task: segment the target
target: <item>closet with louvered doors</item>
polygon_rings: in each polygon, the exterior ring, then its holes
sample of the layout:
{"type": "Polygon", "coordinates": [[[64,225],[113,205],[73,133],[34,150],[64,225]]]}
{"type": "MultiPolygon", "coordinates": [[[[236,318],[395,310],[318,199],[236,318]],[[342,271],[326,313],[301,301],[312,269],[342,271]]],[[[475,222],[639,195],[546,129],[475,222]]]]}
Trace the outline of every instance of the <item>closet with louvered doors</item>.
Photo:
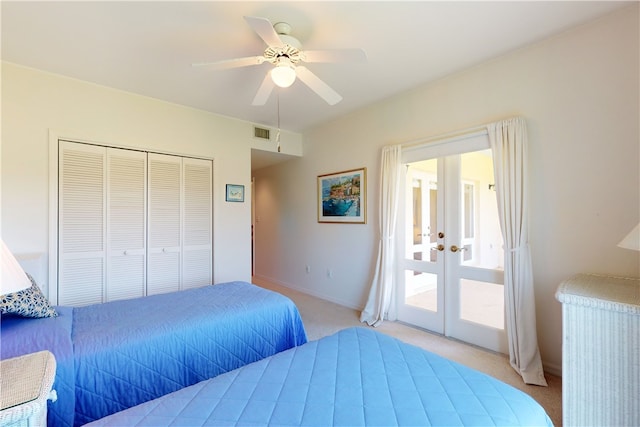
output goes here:
{"type": "Polygon", "coordinates": [[[65,141],[59,141],[58,221],[58,304],[76,306],[166,292],[205,285],[212,283],[212,164],[210,160],[197,159],[65,141]]]}
{"type": "Polygon", "coordinates": [[[153,153],[149,153],[149,218],[148,281],[147,290],[149,295],[202,286],[212,282],[212,168],[211,161],[153,153]]]}

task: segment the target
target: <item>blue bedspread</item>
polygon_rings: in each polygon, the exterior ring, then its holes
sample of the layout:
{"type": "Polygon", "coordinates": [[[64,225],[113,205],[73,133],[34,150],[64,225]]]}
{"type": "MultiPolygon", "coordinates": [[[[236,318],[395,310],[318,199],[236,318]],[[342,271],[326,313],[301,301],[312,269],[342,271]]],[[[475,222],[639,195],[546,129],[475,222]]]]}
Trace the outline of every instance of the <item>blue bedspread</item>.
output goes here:
{"type": "Polygon", "coordinates": [[[232,425],[255,426],[275,425],[292,426],[370,425],[445,426],[473,425],[482,426],[498,425],[507,426],[551,426],[551,421],[541,406],[526,394],[489,376],[370,329],[351,328],[281,353],[95,422],[91,426],[107,426],[232,425]]]}
{"type": "Polygon", "coordinates": [[[3,316],[0,325],[1,338],[0,343],[0,359],[6,359],[41,350],[50,350],[56,358],[56,374],[54,386],[59,399],[54,403],[48,402],[48,426],[72,426],[75,403],[75,372],[73,356],[73,344],[71,339],[73,316],[73,307],[56,307],[59,316],[54,318],[32,319],[14,316],[3,316]]]}
{"type": "MultiPolygon", "coordinates": [[[[292,301],[281,295],[244,282],[234,282],[184,291],[76,308],[68,315],[68,307],[56,307],[67,314],[54,319],[21,319],[21,325],[33,322],[47,323],[47,328],[60,319],[72,319],[67,348],[63,349],[55,342],[48,347],[57,358],[58,368],[55,385],[62,405],[50,404],[49,425],[80,425],[218,375],[306,342],[306,335],[298,310],[292,301]],[[57,384],[71,384],[73,392],[70,397],[65,390],[60,390],[57,384]],[[72,358],[68,345],[72,343],[72,358]]],[[[2,320],[2,358],[34,351],[41,346],[41,342],[30,346],[19,346],[21,350],[5,354],[5,335],[10,342],[13,338],[2,320]]]]}

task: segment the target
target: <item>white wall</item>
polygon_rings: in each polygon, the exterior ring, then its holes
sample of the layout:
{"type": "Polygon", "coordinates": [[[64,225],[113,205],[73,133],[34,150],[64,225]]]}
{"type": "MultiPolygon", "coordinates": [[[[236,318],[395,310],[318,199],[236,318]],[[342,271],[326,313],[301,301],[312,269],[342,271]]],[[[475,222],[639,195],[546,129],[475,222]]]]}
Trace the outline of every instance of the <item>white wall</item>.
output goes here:
{"type": "Polygon", "coordinates": [[[259,171],[255,176],[256,213],[262,220],[256,226],[256,274],[294,288],[352,307],[363,308],[373,273],[377,244],[379,159],[381,146],[437,135],[519,115],[527,120],[529,133],[531,202],[531,240],[535,285],[539,346],[546,367],[559,373],[561,365],[561,306],[553,297],[560,281],[578,272],[591,272],[640,277],[639,254],[615,247],[619,240],[640,220],[639,66],[639,46],[638,3],[634,4],[597,21],[385,101],[305,133],[304,158],[259,171]],[[368,170],[368,219],[366,225],[318,224],[316,217],[316,175],[365,166],[368,170]],[[334,269],[334,279],[327,278],[326,268],[334,269]],[[304,273],[308,263],[312,273],[304,273]]]}
{"type": "MultiPolygon", "coordinates": [[[[252,124],[88,83],[2,62],[2,127],[1,212],[2,238],[14,253],[44,253],[47,259],[49,244],[49,171],[48,132],[53,131],[63,136],[78,137],[86,140],[128,147],[214,159],[214,282],[251,279],[251,248],[250,235],[251,213],[251,148],[266,145],[261,141],[254,140],[252,124]],[[226,183],[245,184],[245,203],[225,203],[225,187],[226,183]]],[[[283,137],[283,152],[297,154],[301,153],[301,136],[287,132],[283,137]]]]}

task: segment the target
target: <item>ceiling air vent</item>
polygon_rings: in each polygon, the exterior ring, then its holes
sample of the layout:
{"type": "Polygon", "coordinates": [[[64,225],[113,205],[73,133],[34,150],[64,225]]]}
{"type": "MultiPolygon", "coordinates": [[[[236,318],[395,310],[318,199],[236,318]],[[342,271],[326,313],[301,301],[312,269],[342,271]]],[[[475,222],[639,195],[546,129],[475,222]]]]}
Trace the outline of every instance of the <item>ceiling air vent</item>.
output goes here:
{"type": "Polygon", "coordinates": [[[254,127],[254,137],[257,138],[268,140],[270,140],[270,131],[271,130],[262,128],[256,127],[254,127]]]}

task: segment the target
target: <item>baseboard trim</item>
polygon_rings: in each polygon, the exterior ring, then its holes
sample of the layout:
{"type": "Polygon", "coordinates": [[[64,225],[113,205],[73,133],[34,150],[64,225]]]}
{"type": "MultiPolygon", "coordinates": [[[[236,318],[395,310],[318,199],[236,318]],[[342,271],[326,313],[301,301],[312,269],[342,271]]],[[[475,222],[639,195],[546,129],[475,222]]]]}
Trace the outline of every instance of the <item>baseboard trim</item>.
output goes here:
{"type": "Polygon", "coordinates": [[[562,377],[562,369],[561,365],[559,365],[551,363],[543,363],[543,370],[548,373],[555,376],[562,377]]]}
{"type": "Polygon", "coordinates": [[[269,277],[257,274],[253,277],[259,280],[264,280],[289,289],[308,295],[346,307],[354,310],[361,311],[365,308],[361,306],[355,306],[352,304],[336,299],[324,294],[307,289],[303,288],[269,277]]]}

